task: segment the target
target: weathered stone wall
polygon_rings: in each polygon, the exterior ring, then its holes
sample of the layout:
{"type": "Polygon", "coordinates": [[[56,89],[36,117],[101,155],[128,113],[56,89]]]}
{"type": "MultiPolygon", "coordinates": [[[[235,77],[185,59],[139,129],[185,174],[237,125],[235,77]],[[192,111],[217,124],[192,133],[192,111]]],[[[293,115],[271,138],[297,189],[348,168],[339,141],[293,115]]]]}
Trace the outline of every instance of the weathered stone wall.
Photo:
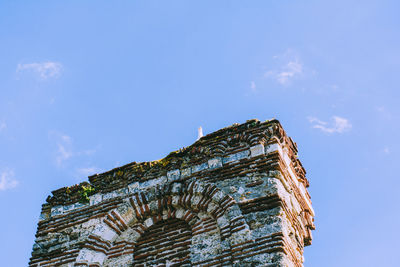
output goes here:
{"type": "Polygon", "coordinates": [[[307,189],[308,184],[303,167],[297,157],[297,146],[284,132],[279,122],[275,120],[263,122],[251,120],[243,124],[236,124],[203,137],[191,146],[172,153],[162,160],[142,163],[131,163],[104,173],[89,177],[89,182],[53,191],[43,206],[29,266],[303,266],[303,247],[310,245],[314,214],[307,189]]]}

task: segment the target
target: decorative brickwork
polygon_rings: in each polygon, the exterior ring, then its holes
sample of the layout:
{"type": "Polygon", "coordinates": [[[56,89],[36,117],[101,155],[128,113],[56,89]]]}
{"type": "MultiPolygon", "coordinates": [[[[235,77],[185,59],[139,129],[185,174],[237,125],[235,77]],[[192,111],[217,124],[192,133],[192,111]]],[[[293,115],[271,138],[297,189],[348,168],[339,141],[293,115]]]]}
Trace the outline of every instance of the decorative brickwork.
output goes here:
{"type": "Polygon", "coordinates": [[[90,176],[88,182],[55,190],[43,205],[29,266],[297,266],[303,266],[303,247],[311,244],[314,214],[307,188],[308,182],[305,176],[305,171],[297,157],[297,146],[285,133],[277,120],[263,122],[251,120],[243,124],[236,124],[203,137],[191,146],[172,153],[158,161],[139,163],[134,162],[101,174],[90,176]]]}

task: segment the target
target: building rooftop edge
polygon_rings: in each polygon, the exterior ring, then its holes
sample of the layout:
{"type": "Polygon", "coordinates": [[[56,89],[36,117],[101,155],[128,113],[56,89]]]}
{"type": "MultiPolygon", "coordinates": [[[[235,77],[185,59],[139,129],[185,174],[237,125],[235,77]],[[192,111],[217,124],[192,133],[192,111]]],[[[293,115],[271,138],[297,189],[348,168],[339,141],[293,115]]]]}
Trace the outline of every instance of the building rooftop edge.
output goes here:
{"type": "Polygon", "coordinates": [[[109,192],[117,187],[108,186],[116,181],[121,182],[126,185],[134,180],[142,180],[153,179],[167,174],[168,171],[179,169],[186,165],[194,165],[216,157],[221,157],[226,154],[222,145],[227,142],[240,142],[242,137],[237,135],[246,132],[251,136],[253,135],[258,137],[256,141],[250,140],[246,140],[249,144],[249,146],[256,145],[260,142],[262,131],[273,125],[282,130],[285,139],[292,151],[291,154],[295,156],[299,166],[305,174],[305,171],[297,157],[297,145],[293,142],[291,138],[286,136],[281,124],[277,119],[273,119],[262,122],[257,119],[252,119],[240,124],[236,123],[208,134],[202,137],[191,145],[172,152],[165,157],[159,160],[138,163],[134,162],[129,163],[98,174],[90,175],[88,180],[72,186],[60,188],[52,191],[52,196],[48,196],[46,200],[48,204],[60,204],[58,200],[64,199],[67,202],[78,202],[85,190],[92,187],[103,192],[109,192]],[[128,178],[123,176],[130,176],[128,178]],[[109,191],[107,187],[111,188],[109,191]]]}

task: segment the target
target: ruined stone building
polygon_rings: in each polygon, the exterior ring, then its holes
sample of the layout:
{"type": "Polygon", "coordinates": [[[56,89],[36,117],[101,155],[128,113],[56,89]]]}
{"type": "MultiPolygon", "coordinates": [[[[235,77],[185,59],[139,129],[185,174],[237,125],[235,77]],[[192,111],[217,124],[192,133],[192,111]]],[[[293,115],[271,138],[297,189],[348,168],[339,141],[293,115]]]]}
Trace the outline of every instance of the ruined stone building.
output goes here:
{"type": "Polygon", "coordinates": [[[307,188],[308,184],[304,169],[297,156],[297,145],[287,136],[278,120],[265,121],[251,120],[243,124],[236,124],[207,135],[190,146],[171,153],[161,160],[139,163],[134,162],[90,177],[88,182],[55,190],[43,205],[29,266],[297,266],[303,266],[303,247],[311,244],[314,214],[307,188]]]}

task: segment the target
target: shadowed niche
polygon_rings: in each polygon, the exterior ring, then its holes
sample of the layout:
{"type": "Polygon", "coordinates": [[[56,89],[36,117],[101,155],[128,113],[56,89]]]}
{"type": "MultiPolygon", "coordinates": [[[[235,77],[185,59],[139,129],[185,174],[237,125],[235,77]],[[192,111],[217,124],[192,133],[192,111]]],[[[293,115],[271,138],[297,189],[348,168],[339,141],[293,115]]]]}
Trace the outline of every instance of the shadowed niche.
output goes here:
{"type": "Polygon", "coordinates": [[[145,233],[141,236],[136,245],[134,252],[134,262],[133,266],[190,266],[190,249],[192,234],[190,226],[183,220],[173,218],[159,222],[147,229],[145,233]]]}

